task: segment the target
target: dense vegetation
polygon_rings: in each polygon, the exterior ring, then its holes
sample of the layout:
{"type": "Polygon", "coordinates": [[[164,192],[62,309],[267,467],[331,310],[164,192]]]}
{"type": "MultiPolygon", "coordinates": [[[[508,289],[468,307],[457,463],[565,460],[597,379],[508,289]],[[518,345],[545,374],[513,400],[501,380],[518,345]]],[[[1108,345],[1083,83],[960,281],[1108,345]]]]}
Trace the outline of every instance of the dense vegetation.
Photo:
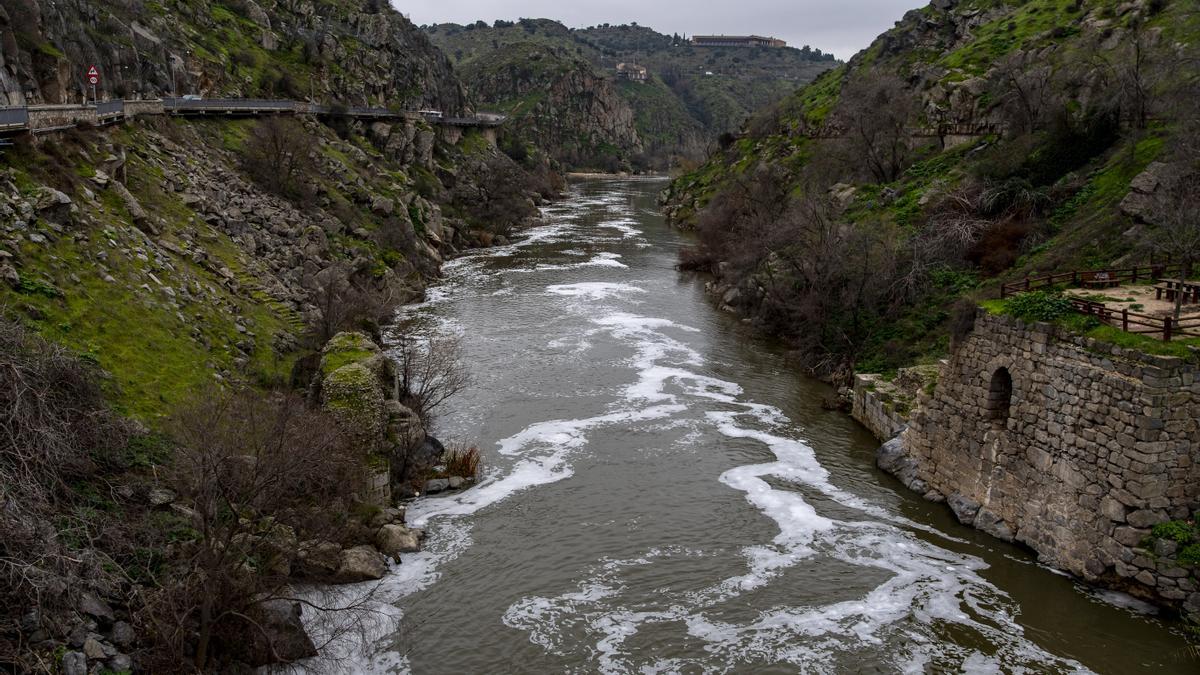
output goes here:
{"type": "Polygon", "coordinates": [[[1200,20],[1194,3],[1158,0],[1122,5],[1111,2],[969,0],[917,9],[852,60],[755,117],[700,168],[678,179],[664,195],[674,222],[697,229],[701,242],[685,255],[684,265],[716,273],[725,302],[754,317],[765,328],[790,338],[815,370],[837,378],[857,370],[884,370],[936,358],[947,349],[956,300],[986,298],[1000,281],[1043,271],[1187,259],[1189,253],[1177,245],[1194,225],[1170,214],[1193,212],[1197,203],[1196,93],[1200,20]]]}
{"type": "Polygon", "coordinates": [[[678,35],[668,36],[638,25],[605,25],[573,30],[548,19],[523,19],[513,22],[432,25],[424,28],[432,40],[452,58],[472,92],[486,105],[497,106],[520,116],[530,111],[536,103],[535,97],[517,92],[518,82],[538,79],[523,70],[544,68],[550,63],[561,72],[582,72],[592,77],[614,79],[618,63],[635,63],[649,69],[646,83],[617,81],[617,95],[633,110],[639,143],[614,148],[622,161],[639,168],[660,168],[702,158],[710,142],[721,134],[736,130],[753,111],[776,101],[835,64],[832,56],[810,48],[697,48],[678,35]],[[517,72],[517,76],[498,81],[488,75],[499,68],[517,72]]]}
{"type": "MultiPolygon", "coordinates": [[[[417,541],[377,499],[367,473],[399,481],[443,460],[441,444],[427,439],[425,426],[437,404],[463,386],[453,345],[436,341],[402,349],[403,383],[396,389],[376,352],[328,355],[330,338],[350,329],[368,345],[399,303],[417,300],[447,254],[498,241],[537,211],[535,202],[556,189],[557,177],[533,160],[526,172],[474,129],[452,139],[421,119],[368,124],[341,116],[179,119],[150,115],[108,127],[17,137],[0,154],[0,503],[0,671],[29,672],[211,671],[292,660],[314,653],[288,589],[293,581],[362,581],[341,568],[356,559],[387,570],[376,534],[387,526],[417,541]],[[370,397],[377,435],[369,446],[339,417],[345,394],[370,397]],[[382,460],[399,456],[413,473],[390,476],[382,460]],[[338,380],[345,374],[366,373],[359,383],[338,380]]],[[[35,103],[79,100],[71,64],[95,60],[105,74],[101,95],[158,96],[177,88],[209,95],[278,96],[459,111],[467,104],[448,61],[403,17],[379,0],[87,2],[21,1],[0,6],[4,96],[35,103]]],[[[477,471],[479,457],[464,448],[446,471],[477,471]]]]}

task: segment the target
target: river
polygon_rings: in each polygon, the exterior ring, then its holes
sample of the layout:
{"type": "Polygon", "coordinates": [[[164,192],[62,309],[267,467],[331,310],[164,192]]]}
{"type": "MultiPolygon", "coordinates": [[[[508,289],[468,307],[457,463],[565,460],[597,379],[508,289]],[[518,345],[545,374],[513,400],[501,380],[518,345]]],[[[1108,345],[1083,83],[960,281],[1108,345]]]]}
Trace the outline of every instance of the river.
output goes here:
{"type": "Polygon", "coordinates": [[[844,414],[821,409],[830,388],[801,374],[785,355],[709,303],[701,281],[673,269],[684,236],[665,225],[654,203],[659,181],[592,179],[572,182],[565,198],[544,209],[544,223],[516,236],[511,246],[475,252],[446,264],[444,282],[431,290],[428,302],[404,310],[399,330],[460,334],[473,386],[441,412],[438,436],[479,444],[486,464],[481,484],[457,495],[419,500],[409,507],[409,522],[429,531],[425,551],[408,556],[387,581],[397,627],[367,645],[368,658],[352,669],[420,673],[981,672],[1197,672],[1178,625],[1155,618],[1133,599],[1095,591],[1037,564],[1027,552],[956,524],[946,507],[927,503],[873,467],[874,439],[844,414]]]}

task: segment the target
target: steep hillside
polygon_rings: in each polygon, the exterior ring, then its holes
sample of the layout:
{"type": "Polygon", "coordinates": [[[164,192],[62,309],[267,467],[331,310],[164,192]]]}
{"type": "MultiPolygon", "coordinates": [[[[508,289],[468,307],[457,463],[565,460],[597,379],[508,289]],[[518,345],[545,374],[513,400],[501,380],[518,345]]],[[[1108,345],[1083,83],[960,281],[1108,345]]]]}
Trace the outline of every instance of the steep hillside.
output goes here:
{"type": "Polygon", "coordinates": [[[559,48],[531,42],[513,42],[502,46],[486,57],[460,64],[460,71],[480,101],[511,116],[504,132],[509,140],[504,147],[517,143],[523,144],[522,153],[543,149],[551,157],[567,167],[608,171],[628,170],[643,151],[642,141],[635,126],[634,112],[613,82],[598,75],[584,59],[559,48]]]}
{"type": "Polygon", "coordinates": [[[1163,214],[1186,207],[1186,186],[1194,184],[1197,60],[1200,26],[1196,4],[1177,0],[1109,1],[1041,0],[942,0],[910,13],[859,55],[755,118],[696,171],[677,179],[663,196],[668,214],[679,226],[698,228],[702,241],[684,263],[717,274],[713,287],[727,306],[792,339],[814,368],[841,377],[850,366],[876,371],[935,357],[946,350],[955,298],[987,296],[998,281],[1042,270],[1081,269],[1166,258],[1163,214]]]}
{"type": "MultiPolygon", "coordinates": [[[[480,23],[465,26],[446,24],[424,27],[429,37],[459,64],[469,88],[484,102],[502,104],[517,98],[493,81],[480,82],[472,75],[478,68],[511,61],[513,69],[527,68],[526,51],[536,45],[559,60],[567,60],[592,79],[616,79],[618,63],[633,63],[647,68],[646,82],[616,81],[618,95],[634,112],[634,126],[641,142],[641,148],[621,146],[624,158],[644,167],[660,168],[702,158],[709,142],[721,133],[735,130],[751,112],[781,98],[835,64],[832,57],[811,49],[771,49],[697,48],[678,36],[667,36],[637,25],[569,29],[558,22],[542,19],[523,19],[515,23],[499,21],[492,26],[480,23]]],[[[605,97],[609,89],[598,87],[605,97]]]]}
{"type": "MultiPolygon", "coordinates": [[[[177,117],[148,113],[110,125],[13,136],[0,149],[0,406],[6,432],[0,439],[0,670],[16,672],[228,672],[315,655],[289,585],[377,580],[388,571],[387,557],[419,548],[419,532],[406,529],[392,502],[453,457],[425,431],[430,408],[401,381],[374,341],[399,304],[419,300],[446,257],[466,247],[500,244],[555,187],[555,176],[524,171],[481,130],[432,125],[421,117],[369,122],[347,116],[177,117]]],[[[465,110],[464,91],[445,58],[399,14],[378,0],[228,2],[17,1],[0,6],[0,87],[11,102],[79,101],[77,64],[95,62],[104,74],[101,96],[158,96],[169,91],[172,63],[180,89],[210,95],[315,97],[327,101],[465,110]]],[[[456,383],[454,345],[431,342],[399,356],[405,366],[456,383]]]]}
{"type": "Polygon", "coordinates": [[[174,91],[208,96],[306,98],[355,104],[399,105],[410,108],[433,107],[456,113],[467,105],[463,92],[448,62],[410,22],[384,2],[337,0],[226,0],[218,3],[205,0],[117,0],[99,3],[92,0],[14,0],[0,5],[0,93],[11,103],[78,103],[91,93],[85,90],[84,68],[93,63],[101,72],[98,97],[153,98],[174,91]]]}

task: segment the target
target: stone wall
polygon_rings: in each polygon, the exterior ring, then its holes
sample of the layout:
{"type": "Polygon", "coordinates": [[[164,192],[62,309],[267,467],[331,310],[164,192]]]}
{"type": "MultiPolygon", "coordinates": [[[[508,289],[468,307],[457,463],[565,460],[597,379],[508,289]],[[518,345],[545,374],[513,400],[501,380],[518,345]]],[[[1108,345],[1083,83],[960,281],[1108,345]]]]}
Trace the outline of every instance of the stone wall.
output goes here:
{"type": "Polygon", "coordinates": [[[75,105],[55,105],[51,106],[40,106],[29,111],[29,122],[31,130],[42,130],[86,124],[97,125],[98,121],[97,112],[95,106],[75,105]]]}
{"type": "Polygon", "coordinates": [[[981,312],[972,331],[942,367],[936,390],[922,399],[900,439],[881,448],[880,465],[932,500],[945,499],[959,519],[1003,539],[1023,543],[1036,551],[1043,562],[1096,583],[1123,590],[1158,603],[1200,614],[1200,586],[1195,569],[1174,563],[1172,547],[1151,546],[1151,526],[1172,519],[1189,519],[1200,505],[1200,360],[1147,355],[1066,333],[1046,324],[1031,324],[981,312]]]}
{"type": "Polygon", "coordinates": [[[907,423],[905,417],[897,412],[891,402],[879,395],[878,388],[882,380],[881,375],[871,374],[857,374],[855,378],[852,394],[852,417],[869,430],[882,442],[893,438],[902,431],[907,423]]]}

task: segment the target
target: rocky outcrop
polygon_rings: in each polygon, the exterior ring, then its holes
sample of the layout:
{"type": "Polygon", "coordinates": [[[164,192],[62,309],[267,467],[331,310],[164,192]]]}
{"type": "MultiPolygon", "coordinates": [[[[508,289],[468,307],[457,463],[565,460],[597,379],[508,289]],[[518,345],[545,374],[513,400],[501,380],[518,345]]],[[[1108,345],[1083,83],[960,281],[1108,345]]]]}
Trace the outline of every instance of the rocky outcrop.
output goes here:
{"type": "Polygon", "coordinates": [[[380,477],[380,488],[371,498],[375,503],[386,506],[396,499],[414,496],[428,473],[442,461],[445,450],[441,443],[427,434],[423,422],[416,413],[396,400],[396,373],[392,362],[367,335],[351,332],[338,334],[323,348],[319,388],[323,406],[354,439],[367,458],[367,462],[380,477]]]}
{"type": "Polygon", "coordinates": [[[314,98],[359,105],[395,103],[412,109],[433,108],[456,114],[468,107],[465,95],[447,60],[417,28],[387,3],[358,0],[234,0],[220,5],[198,0],[172,2],[169,10],[148,8],[132,0],[15,0],[0,7],[0,98],[10,104],[37,103],[78,103],[91,96],[81,69],[92,63],[102,72],[97,91],[99,98],[155,98],[173,91],[208,96],[314,98]],[[302,63],[296,64],[295,52],[303,53],[302,63]]]}
{"type": "Polygon", "coordinates": [[[629,170],[631,158],[645,150],[636,128],[633,109],[617,92],[612,81],[599,75],[587,61],[561,50],[532,43],[517,43],[502,47],[488,58],[464,67],[464,78],[472,92],[481,102],[499,107],[511,113],[512,117],[505,131],[524,143],[540,147],[566,166],[579,169],[629,170]]]}

